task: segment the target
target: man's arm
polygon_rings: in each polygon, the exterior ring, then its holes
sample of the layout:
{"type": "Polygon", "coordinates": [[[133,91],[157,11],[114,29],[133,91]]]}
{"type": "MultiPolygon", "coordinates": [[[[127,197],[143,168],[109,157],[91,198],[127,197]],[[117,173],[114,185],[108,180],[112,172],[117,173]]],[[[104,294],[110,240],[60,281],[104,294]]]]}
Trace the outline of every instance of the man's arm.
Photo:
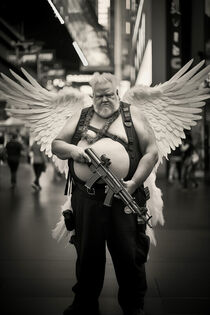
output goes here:
{"type": "Polygon", "coordinates": [[[154,133],[147,120],[145,116],[141,113],[139,109],[131,106],[131,114],[133,122],[137,135],[142,154],[142,157],[134,174],[130,181],[125,182],[125,185],[131,194],[147,179],[158,160],[158,151],[155,138],[154,133]]]}
{"type": "Polygon", "coordinates": [[[89,158],[82,148],[72,144],[71,143],[72,138],[76,129],[76,127],[80,117],[81,111],[78,111],[78,112],[68,119],[66,123],[63,128],[55,139],[53,140],[52,145],[52,153],[56,155],[59,158],[63,160],[67,159],[72,158],[76,161],[82,163],[89,162],[89,158]]]}

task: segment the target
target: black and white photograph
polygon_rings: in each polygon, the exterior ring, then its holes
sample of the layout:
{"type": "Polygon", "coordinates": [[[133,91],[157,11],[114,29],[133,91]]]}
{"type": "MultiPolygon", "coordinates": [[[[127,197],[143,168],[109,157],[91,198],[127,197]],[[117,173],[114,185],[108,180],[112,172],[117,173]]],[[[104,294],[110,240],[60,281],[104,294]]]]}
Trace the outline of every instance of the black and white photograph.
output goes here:
{"type": "Polygon", "coordinates": [[[1,297],[0,314],[7,315],[210,315],[210,96],[210,0],[1,0],[0,5],[0,290],[1,297]]]}

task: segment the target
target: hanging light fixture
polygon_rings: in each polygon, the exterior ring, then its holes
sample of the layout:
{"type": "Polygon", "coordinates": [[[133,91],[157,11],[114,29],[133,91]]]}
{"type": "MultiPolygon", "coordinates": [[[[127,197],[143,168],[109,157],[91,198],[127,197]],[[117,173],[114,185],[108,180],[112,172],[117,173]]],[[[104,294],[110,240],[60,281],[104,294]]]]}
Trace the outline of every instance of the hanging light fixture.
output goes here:
{"type": "Polygon", "coordinates": [[[53,3],[52,2],[51,0],[47,0],[55,14],[55,15],[59,20],[61,24],[64,24],[65,23],[63,19],[53,3]]]}
{"type": "Polygon", "coordinates": [[[76,41],[75,40],[72,44],[74,47],[77,53],[80,58],[80,61],[81,59],[83,65],[86,66],[88,65],[88,62],[79,46],[78,45],[76,41]]]}

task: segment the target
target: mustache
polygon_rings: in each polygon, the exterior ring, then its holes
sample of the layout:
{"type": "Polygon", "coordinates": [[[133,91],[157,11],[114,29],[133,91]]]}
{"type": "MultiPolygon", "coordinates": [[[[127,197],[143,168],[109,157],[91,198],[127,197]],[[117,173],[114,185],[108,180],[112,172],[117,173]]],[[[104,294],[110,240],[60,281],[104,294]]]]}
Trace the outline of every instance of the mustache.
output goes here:
{"type": "Polygon", "coordinates": [[[104,107],[102,106],[107,105],[112,108],[114,106],[108,101],[104,102],[102,102],[100,107],[104,107]]]}

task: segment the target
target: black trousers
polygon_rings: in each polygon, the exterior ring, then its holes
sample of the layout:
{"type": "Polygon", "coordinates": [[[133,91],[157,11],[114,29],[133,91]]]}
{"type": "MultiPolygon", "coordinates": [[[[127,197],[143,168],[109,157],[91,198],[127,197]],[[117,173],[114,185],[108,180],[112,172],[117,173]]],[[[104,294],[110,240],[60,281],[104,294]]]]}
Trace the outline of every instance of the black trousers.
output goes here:
{"type": "Polygon", "coordinates": [[[39,180],[41,175],[43,171],[43,163],[34,163],[33,166],[34,171],[35,175],[35,179],[34,183],[37,185],[39,185],[39,180]]]}
{"type": "Polygon", "coordinates": [[[145,265],[149,248],[149,239],[145,234],[145,225],[138,225],[136,215],[134,214],[125,214],[123,210],[124,206],[121,200],[114,198],[112,207],[103,206],[105,196],[104,191],[96,192],[96,196],[89,195],[75,186],[72,196],[72,205],[75,218],[75,236],[74,243],[77,253],[76,270],[77,284],[72,288],[75,293],[75,298],[74,302],[80,305],[84,305],[85,308],[97,305],[99,296],[103,287],[106,257],[106,244],[111,255],[119,287],[118,296],[119,303],[124,311],[139,308],[143,308],[145,295],[147,287],[145,269],[145,265]]]}
{"type": "Polygon", "coordinates": [[[17,171],[19,166],[19,159],[18,161],[14,160],[12,160],[8,159],[8,165],[10,169],[11,177],[11,184],[16,184],[17,171]]]}

